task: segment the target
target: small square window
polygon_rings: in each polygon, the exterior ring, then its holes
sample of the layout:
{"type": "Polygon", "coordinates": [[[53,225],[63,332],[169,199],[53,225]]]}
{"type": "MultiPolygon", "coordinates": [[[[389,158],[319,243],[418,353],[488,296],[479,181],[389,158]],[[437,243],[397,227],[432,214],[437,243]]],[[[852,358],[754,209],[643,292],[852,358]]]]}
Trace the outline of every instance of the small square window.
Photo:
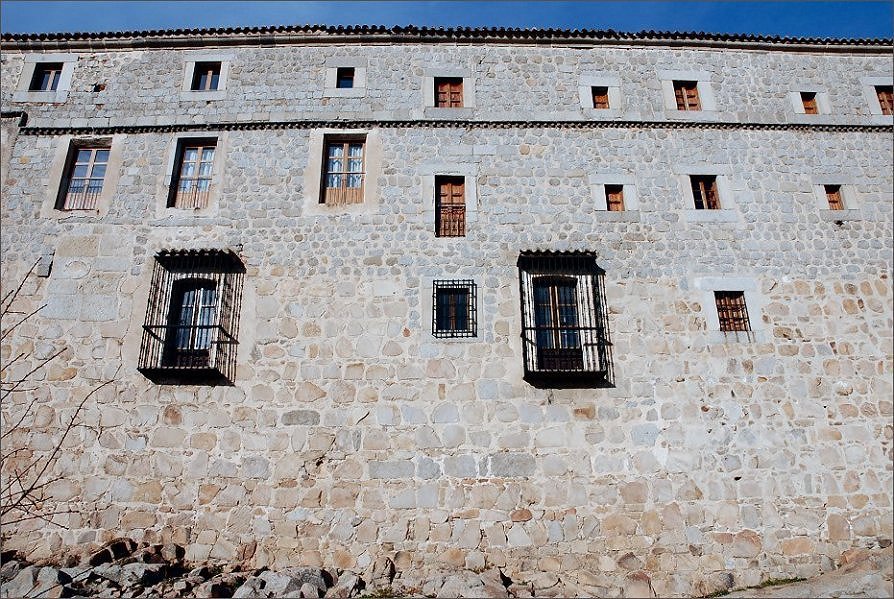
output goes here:
{"type": "Polygon", "coordinates": [[[332,206],[362,203],[365,178],[365,138],[352,138],[333,137],[325,139],[323,162],[323,182],[320,203],[332,206]]]}
{"type": "Polygon", "coordinates": [[[889,85],[887,86],[876,86],[875,89],[882,115],[890,115],[894,114],[894,86],[889,85]]]}
{"type": "Polygon", "coordinates": [[[336,87],[343,89],[353,88],[354,86],[355,68],[351,67],[340,67],[336,69],[336,87]]]}
{"type": "Polygon", "coordinates": [[[800,95],[805,114],[817,114],[819,113],[817,101],[817,92],[801,92],[800,95]]]}
{"type": "Polygon", "coordinates": [[[673,85],[677,110],[682,111],[700,111],[701,109],[697,84],[697,81],[673,81],[673,85]]]}
{"type": "Polygon", "coordinates": [[[221,62],[217,61],[213,62],[195,62],[191,86],[191,91],[211,91],[218,90],[220,81],[221,67],[221,62]]]}
{"type": "Polygon", "coordinates": [[[463,78],[456,78],[438,77],[434,78],[435,96],[435,107],[452,108],[463,107],[463,78]]]}
{"type": "Polygon", "coordinates": [[[623,190],[623,185],[605,185],[606,207],[608,211],[625,211],[624,203],[623,190]]]}
{"type": "Polygon", "coordinates": [[[439,176],[435,178],[436,196],[436,215],[435,232],[437,237],[456,237],[465,236],[466,232],[465,220],[465,179],[461,176],[439,176]]]}
{"type": "Polygon", "coordinates": [[[823,185],[825,193],[829,205],[829,209],[834,210],[844,210],[844,205],[841,192],[841,185],[823,185]]]}
{"type": "Polygon", "coordinates": [[[746,332],[751,330],[748,315],[747,308],[743,291],[714,291],[715,303],[721,332],[746,332]]]}
{"type": "Polygon", "coordinates": [[[433,309],[432,334],[436,337],[477,337],[477,309],[476,286],[473,280],[435,280],[433,284],[433,309]]]}
{"type": "Polygon", "coordinates": [[[102,191],[109,159],[110,150],[108,146],[98,147],[72,147],[67,160],[65,175],[63,179],[56,205],[58,210],[95,210],[102,191]]]}
{"type": "Polygon", "coordinates": [[[694,175],[690,177],[695,209],[700,210],[708,209],[713,210],[720,209],[719,198],[717,188],[716,176],[712,175],[694,175]]]}
{"type": "Polygon", "coordinates": [[[63,65],[60,61],[51,63],[37,63],[34,69],[34,73],[29,87],[29,91],[56,91],[58,87],[61,76],[63,65]]]}
{"type": "Polygon", "coordinates": [[[591,88],[593,107],[595,109],[610,109],[608,87],[604,86],[593,86],[591,88]]]}
{"type": "Polygon", "coordinates": [[[213,165],[217,142],[216,138],[206,138],[204,139],[183,139],[178,142],[177,152],[168,203],[168,207],[188,209],[199,209],[207,207],[212,183],[213,165]]]}

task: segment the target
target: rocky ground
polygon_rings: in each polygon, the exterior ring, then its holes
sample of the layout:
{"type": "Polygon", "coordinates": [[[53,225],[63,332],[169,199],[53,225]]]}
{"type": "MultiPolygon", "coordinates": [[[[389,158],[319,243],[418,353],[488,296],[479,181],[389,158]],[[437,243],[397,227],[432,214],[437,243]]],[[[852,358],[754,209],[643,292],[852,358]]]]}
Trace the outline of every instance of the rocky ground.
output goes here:
{"type": "MultiPolygon", "coordinates": [[[[13,552],[4,552],[0,557],[0,596],[40,598],[75,597],[167,598],[180,597],[288,598],[417,597],[572,597],[599,596],[582,580],[560,580],[558,575],[549,573],[527,580],[513,581],[496,568],[479,572],[463,571],[420,574],[410,569],[399,573],[390,558],[380,557],[368,571],[361,573],[305,567],[291,567],[278,571],[245,568],[241,565],[189,567],[184,561],[184,549],[176,544],[140,545],[129,539],[116,539],[98,551],[79,560],[69,558],[64,566],[47,563],[29,563],[13,552]]],[[[873,551],[858,549],[843,553],[840,568],[809,581],[733,592],[727,597],[894,597],[892,547],[873,551]]],[[[641,585],[628,585],[622,592],[624,597],[654,597],[650,584],[645,580],[641,585]]]]}

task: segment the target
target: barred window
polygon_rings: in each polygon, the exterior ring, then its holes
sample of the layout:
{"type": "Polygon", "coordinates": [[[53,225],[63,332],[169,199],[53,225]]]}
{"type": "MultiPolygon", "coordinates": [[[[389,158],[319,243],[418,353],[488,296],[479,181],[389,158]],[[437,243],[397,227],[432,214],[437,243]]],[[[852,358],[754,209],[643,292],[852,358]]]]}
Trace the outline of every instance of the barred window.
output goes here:
{"type": "Polygon", "coordinates": [[[876,86],[875,89],[882,115],[890,115],[894,114],[894,86],[889,85],[887,86],[876,86]]]}
{"type": "Polygon", "coordinates": [[[466,232],[465,179],[461,176],[436,176],[435,181],[436,192],[435,231],[437,237],[450,237],[465,236],[466,232]]]}
{"type": "Polygon", "coordinates": [[[362,203],[365,174],[365,138],[346,138],[336,137],[326,139],[324,146],[324,159],[323,182],[320,203],[328,205],[341,205],[362,203]]]}
{"type": "Polygon", "coordinates": [[[188,209],[199,209],[207,207],[212,183],[213,165],[217,142],[216,138],[205,138],[203,139],[183,139],[178,142],[172,183],[168,201],[168,207],[188,209]]]}
{"type": "Polygon", "coordinates": [[[712,175],[694,175],[690,177],[695,209],[701,210],[706,209],[713,210],[720,209],[719,195],[717,189],[716,176],[712,175]]]}
{"type": "Polygon", "coordinates": [[[701,108],[697,85],[697,81],[673,81],[673,85],[677,110],[682,111],[699,111],[701,108]]]}
{"type": "Polygon", "coordinates": [[[355,69],[352,67],[340,67],[336,69],[336,88],[353,88],[354,86],[355,69]]]}
{"type": "Polygon", "coordinates": [[[59,62],[51,63],[36,63],[29,87],[29,91],[57,91],[60,80],[63,67],[63,63],[59,62]]]}
{"type": "Polygon", "coordinates": [[[751,330],[748,315],[744,294],[742,291],[715,291],[715,300],[718,318],[721,332],[746,332],[751,330]]]}
{"type": "Polygon", "coordinates": [[[239,317],[243,280],[245,269],[240,259],[231,251],[209,250],[165,250],[156,255],[145,322],[138,370],[156,383],[209,384],[232,384],[234,379],[239,317]]]}
{"type": "Polygon", "coordinates": [[[475,337],[477,333],[477,307],[476,286],[473,280],[436,280],[433,284],[433,309],[432,334],[436,337],[475,337]]]}
{"type": "Polygon", "coordinates": [[[106,146],[94,146],[86,147],[72,146],[66,163],[65,176],[60,187],[60,191],[55,207],[60,210],[95,210],[102,191],[109,158],[110,148],[106,146]]]}
{"type": "Polygon", "coordinates": [[[818,114],[817,96],[816,92],[801,92],[800,94],[805,114],[818,114]]]}
{"type": "Polygon", "coordinates": [[[435,107],[463,107],[463,79],[454,77],[434,77],[435,95],[435,107]]]}
{"type": "Polygon", "coordinates": [[[604,386],[612,384],[611,345],[609,338],[604,282],[604,271],[596,265],[594,253],[580,253],[526,252],[520,255],[518,262],[520,274],[525,380],[536,386],[560,387],[565,386],[604,386]]]}
{"type": "Polygon", "coordinates": [[[221,61],[216,61],[212,62],[195,62],[192,80],[190,89],[194,91],[213,91],[218,89],[220,80],[221,68],[221,61]]]}
{"type": "Polygon", "coordinates": [[[625,211],[623,193],[623,185],[605,185],[606,206],[608,211],[625,211]]]}
{"type": "Polygon", "coordinates": [[[610,109],[609,100],[608,87],[604,86],[593,86],[591,88],[593,108],[598,109],[610,109]]]}
{"type": "Polygon", "coordinates": [[[834,210],[844,210],[844,205],[841,192],[841,185],[823,185],[825,193],[829,205],[829,209],[834,210]]]}

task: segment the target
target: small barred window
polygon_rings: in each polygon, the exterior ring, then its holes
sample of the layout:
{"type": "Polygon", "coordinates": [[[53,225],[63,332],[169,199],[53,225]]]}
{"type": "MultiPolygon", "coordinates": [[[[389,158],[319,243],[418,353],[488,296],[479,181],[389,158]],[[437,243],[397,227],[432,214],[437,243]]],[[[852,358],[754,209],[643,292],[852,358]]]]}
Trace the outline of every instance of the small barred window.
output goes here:
{"type": "Polygon", "coordinates": [[[436,280],[433,284],[433,309],[432,334],[436,337],[475,337],[477,333],[477,307],[476,286],[473,280],[436,280]]]}

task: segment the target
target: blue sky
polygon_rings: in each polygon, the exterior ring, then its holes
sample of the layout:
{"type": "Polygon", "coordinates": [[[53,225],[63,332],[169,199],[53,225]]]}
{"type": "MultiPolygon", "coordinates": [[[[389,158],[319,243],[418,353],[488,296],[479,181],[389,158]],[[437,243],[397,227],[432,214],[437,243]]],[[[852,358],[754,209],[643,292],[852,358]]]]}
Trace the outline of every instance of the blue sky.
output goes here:
{"type": "Polygon", "coordinates": [[[176,28],[246,26],[312,23],[338,25],[360,24],[393,25],[540,27],[611,29],[634,31],[653,29],[804,36],[857,37],[892,37],[894,0],[834,2],[791,1],[769,2],[645,2],[523,2],[509,1],[487,2],[264,2],[260,1],[194,2],[96,1],[88,2],[3,0],[0,4],[0,29],[4,32],[101,31],[176,28]]]}

